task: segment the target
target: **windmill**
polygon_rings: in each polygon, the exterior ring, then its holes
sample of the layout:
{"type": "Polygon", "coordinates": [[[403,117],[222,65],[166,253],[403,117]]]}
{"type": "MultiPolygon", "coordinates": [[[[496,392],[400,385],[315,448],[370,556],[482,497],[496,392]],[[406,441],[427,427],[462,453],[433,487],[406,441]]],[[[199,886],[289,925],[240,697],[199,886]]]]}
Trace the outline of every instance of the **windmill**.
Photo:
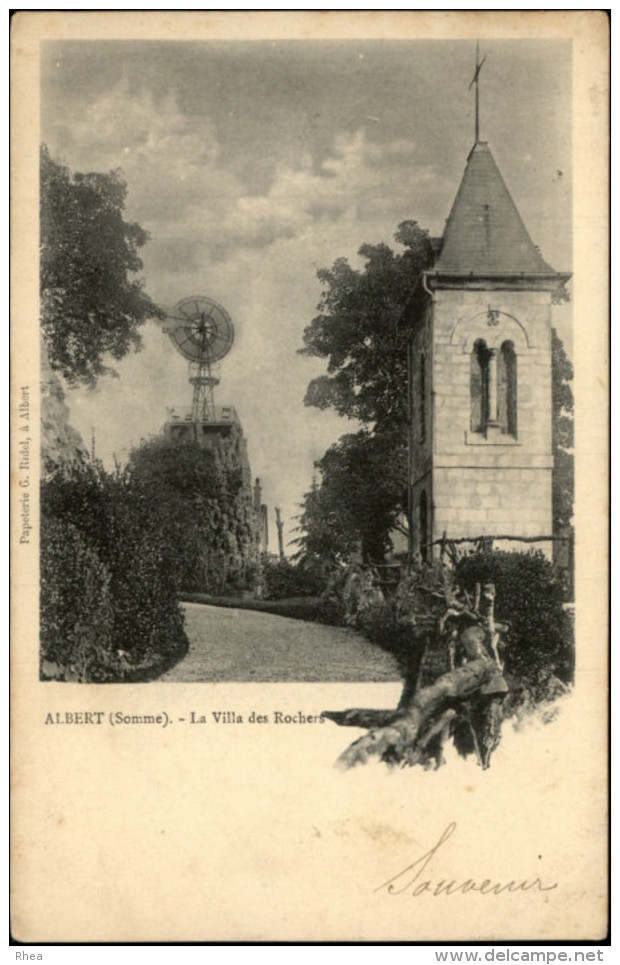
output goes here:
{"type": "Polygon", "coordinates": [[[234,340],[234,328],[230,316],[222,306],[210,297],[198,295],[182,299],[167,316],[163,331],[168,334],[176,350],[189,361],[189,381],[193,388],[191,419],[193,423],[215,423],[219,421],[214,399],[214,389],[220,381],[213,368],[230,350],[234,340]]]}

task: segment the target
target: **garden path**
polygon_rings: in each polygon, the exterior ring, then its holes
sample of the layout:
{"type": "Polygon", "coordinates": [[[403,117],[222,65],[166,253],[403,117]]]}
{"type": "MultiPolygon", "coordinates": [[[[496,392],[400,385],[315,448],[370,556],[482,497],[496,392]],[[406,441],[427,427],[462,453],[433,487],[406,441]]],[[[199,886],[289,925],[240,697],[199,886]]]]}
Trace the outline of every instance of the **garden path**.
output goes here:
{"type": "Polygon", "coordinates": [[[186,617],[186,631],[191,646],[186,657],[161,677],[162,681],[190,682],[245,681],[261,682],[294,681],[393,681],[400,680],[396,664],[392,657],[349,628],[327,626],[249,610],[227,609],[186,602],[183,606],[186,617]]]}

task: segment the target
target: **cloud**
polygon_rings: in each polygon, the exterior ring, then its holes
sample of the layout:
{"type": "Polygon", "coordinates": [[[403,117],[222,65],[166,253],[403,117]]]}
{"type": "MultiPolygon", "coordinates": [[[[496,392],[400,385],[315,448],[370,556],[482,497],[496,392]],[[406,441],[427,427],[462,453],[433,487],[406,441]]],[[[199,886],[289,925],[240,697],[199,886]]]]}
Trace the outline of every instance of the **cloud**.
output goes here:
{"type": "MultiPolygon", "coordinates": [[[[165,265],[171,275],[187,264],[198,269],[211,258],[217,263],[235,255],[239,250],[269,247],[281,238],[294,239],[315,226],[340,221],[347,228],[354,219],[373,221],[380,210],[399,207],[398,188],[411,193],[413,180],[423,181],[430,172],[417,170],[414,177],[414,144],[404,139],[381,145],[369,140],[364,129],[336,137],[330,155],[318,161],[306,153],[275,166],[268,191],[255,195],[225,161],[214,123],[208,116],[184,114],[173,92],[157,99],[149,89],[132,92],[126,81],[122,81],[87,104],[76,119],[58,121],[55,133],[56,146],[74,169],[105,170],[121,167],[128,184],[128,215],[141,222],[151,234],[152,265],[159,270],[165,265]]],[[[401,211],[389,212],[394,228],[401,211]]]]}
{"type": "MultiPolygon", "coordinates": [[[[234,319],[237,334],[234,348],[223,363],[218,397],[237,406],[248,438],[253,473],[262,477],[268,503],[281,505],[285,518],[293,515],[312,474],[312,463],[349,426],[331,414],[304,408],[303,398],[307,382],[322,370],[322,363],[299,357],[303,328],[312,320],[320,293],[315,269],[343,255],[355,261],[357,249],[363,242],[391,241],[396,225],[412,214],[416,189],[424,196],[432,170],[414,165],[415,145],[405,138],[381,144],[369,138],[364,128],[335,138],[328,153],[317,159],[304,150],[275,164],[268,187],[259,195],[229,166],[210,117],[185,114],[172,92],[157,100],[148,90],[133,92],[122,82],[91,101],[71,124],[58,123],[53,146],[75,170],[107,170],[121,166],[128,185],[127,216],[145,226],[152,238],[142,251],[146,289],[161,305],[170,306],[188,294],[207,293],[225,305],[234,319]]],[[[74,422],[88,436],[91,425],[97,425],[97,443],[101,456],[125,455],[127,447],[162,427],[167,405],[190,404],[186,365],[155,325],[147,328],[144,351],[119,364],[120,380],[101,382],[97,394],[73,394],[74,422]]]]}

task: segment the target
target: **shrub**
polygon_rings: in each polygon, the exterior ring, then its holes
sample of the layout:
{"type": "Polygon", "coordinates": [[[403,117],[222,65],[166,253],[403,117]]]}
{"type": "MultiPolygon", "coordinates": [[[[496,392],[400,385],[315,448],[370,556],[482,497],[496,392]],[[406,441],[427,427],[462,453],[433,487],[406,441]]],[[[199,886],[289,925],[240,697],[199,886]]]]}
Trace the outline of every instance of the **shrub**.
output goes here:
{"type": "Polygon", "coordinates": [[[551,678],[556,678],[566,684],[572,682],[574,669],[574,651],[573,630],[570,617],[563,607],[563,586],[552,565],[541,552],[510,552],[498,550],[471,554],[462,558],[457,565],[456,580],[471,593],[477,583],[493,582],[496,587],[496,618],[509,624],[503,657],[507,674],[517,677],[532,690],[535,699],[542,699],[548,692],[551,678]]]}
{"type": "Polygon", "coordinates": [[[103,674],[107,656],[112,652],[113,626],[113,609],[110,592],[110,574],[93,549],[87,543],[76,527],[66,521],[44,518],[41,525],[40,590],[40,652],[42,677],[69,677],[80,680],[97,679],[103,674]]]}
{"type": "Polygon", "coordinates": [[[332,595],[322,595],[317,605],[316,618],[317,622],[328,625],[336,626],[340,626],[344,625],[344,618],[345,612],[343,602],[332,595]]]}
{"type": "Polygon", "coordinates": [[[243,599],[236,599],[229,596],[220,597],[202,593],[189,593],[183,592],[181,597],[184,601],[204,604],[217,607],[239,609],[272,614],[298,620],[310,622],[321,622],[319,615],[319,609],[320,601],[315,598],[290,598],[281,600],[243,599]]]}
{"type": "MultiPolygon", "coordinates": [[[[70,465],[42,484],[41,501],[42,523],[42,556],[45,560],[45,580],[42,586],[42,634],[44,645],[50,653],[59,647],[57,627],[63,626],[71,641],[82,640],[81,646],[89,651],[95,630],[87,620],[99,610],[109,615],[103,622],[98,646],[104,670],[96,671],[106,679],[140,679],[156,675],[183,655],[187,649],[173,563],[144,493],[122,472],[107,473],[100,464],[70,465]]],[[[85,679],[95,679],[89,669],[85,679]]]]}
{"type": "Polygon", "coordinates": [[[369,639],[394,657],[404,679],[408,681],[416,680],[419,672],[422,668],[424,684],[432,682],[435,678],[449,669],[447,665],[447,653],[437,654],[436,637],[437,620],[443,608],[440,591],[448,574],[441,564],[436,563],[428,565],[401,579],[394,595],[388,598],[382,607],[373,609],[367,616],[360,612],[358,623],[361,632],[369,639]],[[431,587],[436,593],[429,593],[425,587],[431,587]]]}
{"type": "MultiPolygon", "coordinates": [[[[471,553],[459,561],[455,572],[438,562],[427,565],[402,579],[395,594],[381,606],[358,609],[355,620],[359,630],[373,642],[394,656],[405,679],[414,679],[420,669],[420,685],[425,686],[450,669],[445,641],[437,634],[437,621],[445,610],[444,591],[458,584],[473,595],[476,583],[493,582],[496,587],[496,620],[509,624],[502,656],[512,695],[507,703],[514,709],[526,704],[534,705],[558,696],[572,680],[574,663],[572,620],[563,607],[563,586],[554,566],[539,552],[493,552],[471,553]]],[[[329,600],[337,602],[343,597],[342,584],[346,575],[344,570],[339,581],[335,580],[329,600]]]]}
{"type": "Polygon", "coordinates": [[[265,590],[265,598],[273,600],[304,596],[318,596],[322,591],[324,584],[324,579],[317,573],[311,569],[300,564],[294,564],[286,559],[273,560],[268,558],[264,564],[262,573],[265,590]]]}

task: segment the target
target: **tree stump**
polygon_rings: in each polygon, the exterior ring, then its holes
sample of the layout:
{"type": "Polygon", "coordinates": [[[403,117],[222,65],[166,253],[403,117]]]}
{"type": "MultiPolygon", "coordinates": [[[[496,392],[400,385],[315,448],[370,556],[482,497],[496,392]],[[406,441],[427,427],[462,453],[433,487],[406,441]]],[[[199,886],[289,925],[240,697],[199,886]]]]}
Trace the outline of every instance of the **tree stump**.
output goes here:
{"type": "Polygon", "coordinates": [[[499,743],[502,717],[501,704],[508,689],[503,677],[498,648],[499,633],[505,628],[494,620],[495,586],[488,584],[476,592],[475,611],[444,586],[444,610],[437,619],[434,634],[427,634],[427,648],[431,643],[443,646],[450,669],[425,686],[420,685],[424,654],[416,653],[416,659],[405,665],[404,686],[398,706],[393,710],[353,708],[343,711],[323,711],[323,716],[339,725],[366,728],[369,732],[352,743],[337,760],[338,768],[347,769],[376,757],[390,765],[438,767],[444,762],[443,748],[447,738],[453,736],[460,754],[475,753],[478,763],[484,768],[488,767],[491,755],[499,743]]]}

